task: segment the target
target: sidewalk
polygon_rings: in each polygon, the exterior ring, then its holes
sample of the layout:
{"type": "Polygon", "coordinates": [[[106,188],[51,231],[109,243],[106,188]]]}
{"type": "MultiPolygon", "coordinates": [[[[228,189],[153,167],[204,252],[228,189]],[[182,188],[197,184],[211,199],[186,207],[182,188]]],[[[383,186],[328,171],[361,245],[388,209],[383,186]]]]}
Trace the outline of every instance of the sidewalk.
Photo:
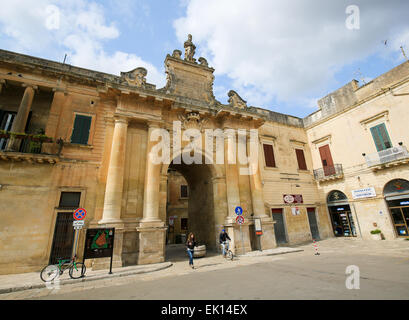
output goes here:
{"type": "MultiPolygon", "coordinates": [[[[141,265],[112,269],[113,274],[109,274],[109,270],[100,270],[94,271],[87,269],[85,278],[71,279],[69,276],[67,269],[61,277],[59,285],[72,284],[111,278],[127,276],[131,275],[149,273],[166,269],[172,266],[172,262],[166,262],[162,263],[146,265],[141,265]]],[[[39,272],[33,272],[31,273],[4,275],[0,275],[0,294],[25,290],[47,288],[46,283],[41,280],[39,272]]]]}
{"type": "MultiPolygon", "coordinates": [[[[178,250],[170,254],[168,253],[168,259],[173,262],[168,262],[146,265],[139,265],[113,269],[113,274],[108,274],[109,270],[102,270],[94,271],[87,269],[85,277],[80,279],[70,279],[67,269],[60,278],[60,286],[113,278],[141,274],[155,273],[163,270],[163,272],[158,272],[158,276],[164,272],[175,275],[188,271],[192,271],[187,266],[187,259],[183,245],[181,250],[176,246],[174,247],[169,247],[170,251],[178,250]]],[[[0,299],[2,294],[27,290],[46,288],[47,286],[40,278],[40,272],[6,275],[0,275],[0,299]]],[[[286,247],[278,247],[278,248],[260,251],[255,251],[249,252],[244,255],[238,255],[233,264],[227,264],[222,267],[239,266],[245,264],[255,263],[257,261],[250,258],[257,257],[277,255],[288,253],[304,251],[301,249],[297,249],[286,247]]],[[[220,268],[220,263],[225,261],[219,254],[209,253],[209,255],[198,260],[200,267],[203,271],[209,271],[220,268]]]]}

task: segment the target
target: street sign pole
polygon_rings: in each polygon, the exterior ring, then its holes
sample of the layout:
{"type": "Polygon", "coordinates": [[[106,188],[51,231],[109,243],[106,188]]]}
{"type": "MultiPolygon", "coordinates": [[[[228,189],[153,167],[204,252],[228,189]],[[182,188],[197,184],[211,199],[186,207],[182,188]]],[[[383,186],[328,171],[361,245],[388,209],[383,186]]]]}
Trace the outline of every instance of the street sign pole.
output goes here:
{"type": "Polygon", "coordinates": [[[74,228],[75,232],[74,238],[75,236],[75,240],[73,248],[72,256],[74,259],[75,255],[76,257],[77,247],[79,232],[79,228],[78,230],[75,226],[74,228]]]}
{"type": "Polygon", "coordinates": [[[245,253],[244,242],[242,228],[242,224],[240,224],[240,229],[242,244],[242,254],[244,255],[245,253]]]}

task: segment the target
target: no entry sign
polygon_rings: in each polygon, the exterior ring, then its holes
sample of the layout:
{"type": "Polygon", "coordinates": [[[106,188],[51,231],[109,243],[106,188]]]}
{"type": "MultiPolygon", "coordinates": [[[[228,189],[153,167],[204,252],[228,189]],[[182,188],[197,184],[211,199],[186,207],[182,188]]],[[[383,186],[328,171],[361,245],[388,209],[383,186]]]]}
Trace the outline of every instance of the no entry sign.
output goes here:
{"type": "Polygon", "coordinates": [[[241,225],[242,224],[244,223],[244,217],[243,216],[239,216],[236,218],[236,222],[241,225]]]}
{"type": "Polygon", "coordinates": [[[83,220],[85,217],[87,212],[86,211],[84,208],[78,208],[78,209],[74,211],[73,216],[74,219],[77,220],[83,220]]]}

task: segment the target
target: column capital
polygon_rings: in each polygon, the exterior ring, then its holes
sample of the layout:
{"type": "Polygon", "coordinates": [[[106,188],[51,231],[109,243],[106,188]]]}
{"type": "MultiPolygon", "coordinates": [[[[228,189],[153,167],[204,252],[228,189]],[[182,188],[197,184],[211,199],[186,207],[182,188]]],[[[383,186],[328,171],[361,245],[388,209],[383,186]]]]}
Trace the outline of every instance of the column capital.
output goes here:
{"type": "Polygon", "coordinates": [[[55,93],[60,93],[67,94],[67,89],[65,88],[58,87],[54,87],[53,89],[52,87],[52,91],[55,93]]]}
{"type": "Polygon", "coordinates": [[[34,90],[38,90],[38,86],[36,85],[25,83],[20,84],[23,86],[21,87],[28,88],[32,88],[34,90]]]}
{"type": "Polygon", "coordinates": [[[147,121],[146,124],[148,128],[148,129],[153,128],[161,128],[163,127],[163,123],[159,121],[147,121]]]}
{"type": "Polygon", "coordinates": [[[128,125],[129,123],[129,118],[128,118],[121,116],[114,116],[113,122],[114,120],[115,124],[118,123],[122,123],[128,125]]]}

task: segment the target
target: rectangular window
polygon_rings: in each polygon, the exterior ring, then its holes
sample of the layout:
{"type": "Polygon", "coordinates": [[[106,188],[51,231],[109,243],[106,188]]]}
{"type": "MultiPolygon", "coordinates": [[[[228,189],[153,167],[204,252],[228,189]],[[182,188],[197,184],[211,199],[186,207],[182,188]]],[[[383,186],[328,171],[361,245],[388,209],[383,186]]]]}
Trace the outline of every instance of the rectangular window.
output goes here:
{"type": "Polygon", "coordinates": [[[188,198],[188,186],[186,185],[181,185],[181,198],[188,198]]]}
{"type": "Polygon", "coordinates": [[[299,169],[302,170],[307,170],[306,162],[305,160],[304,151],[301,149],[295,149],[297,158],[298,166],[299,169]]]}
{"type": "Polygon", "coordinates": [[[392,146],[386,127],[384,123],[381,124],[376,126],[370,129],[378,152],[387,149],[392,148],[392,146]]]}
{"type": "Polygon", "coordinates": [[[265,160],[265,163],[267,167],[276,167],[275,159],[274,154],[273,146],[268,144],[263,144],[265,160]]]}
{"type": "Polygon", "coordinates": [[[80,115],[76,114],[75,118],[72,135],[71,138],[71,143],[87,145],[88,143],[92,117],[88,116],[80,115]]]}
{"type": "Polygon", "coordinates": [[[75,209],[79,207],[81,195],[81,192],[61,192],[61,195],[59,204],[59,208],[66,208],[70,209],[71,208],[75,208],[75,209]]]}
{"type": "Polygon", "coordinates": [[[185,230],[184,231],[188,229],[188,219],[186,218],[181,218],[181,230],[185,230]]]}

